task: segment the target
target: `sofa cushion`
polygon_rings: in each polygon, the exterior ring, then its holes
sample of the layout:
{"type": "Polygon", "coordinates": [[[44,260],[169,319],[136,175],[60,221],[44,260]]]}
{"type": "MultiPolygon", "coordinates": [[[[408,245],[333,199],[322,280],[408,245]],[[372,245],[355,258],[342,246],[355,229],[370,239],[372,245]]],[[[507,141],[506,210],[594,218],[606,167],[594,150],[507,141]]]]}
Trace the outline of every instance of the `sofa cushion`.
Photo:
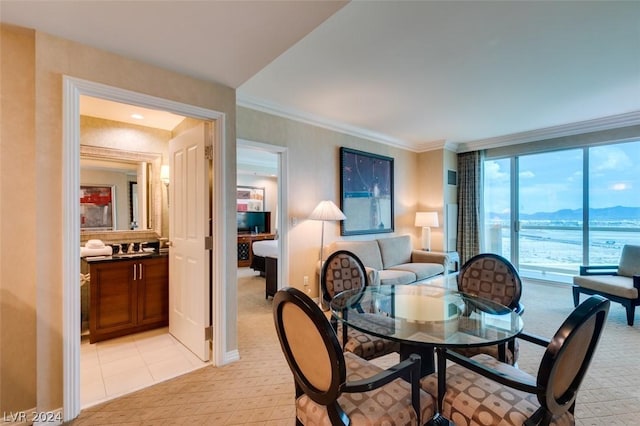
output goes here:
{"type": "Polygon", "coordinates": [[[408,284],[412,283],[416,281],[416,277],[415,273],[409,271],[403,270],[398,270],[389,269],[385,270],[379,270],[380,285],[401,285],[408,284]]]}
{"type": "Polygon", "coordinates": [[[416,277],[416,280],[421,280],[425,279],[444,273],[444,266],[440,264],[430,263],[406,263],[390,267],[389,270],[408,271],[414,273],[416,277]]]}
{"type": "Polygon", "coordinates": [[[350,241],[342,240],[333,242],[329,247],[329,254],[339,250],[346,250],[355,254],[362,262],[365,267],[369,267],[378,270],[383,269],[383,265],[378,244],[375,240],[365,241],[350,241]]]}
{"type": "Polygon", "coordinates": [[[623,248],[619,264],[618,270],[618,274],[623,276],[630,277],[636,275],[640,275],[640,246],[629,245],[625,245],[623,248]]]}
{"type": "Polygon", "coordinates": [[[411,262],[411,252],[412,254],[411,237],[408,235],[378,239],[377,242],[379,246],[379,250],[381,254],[383,269],[388,269],[394,266],[411,262]]]}
{"type": "Polygon", "coordinates": [[[638,290],[633,285],[633,278],[623,276],[607,275],[589,275],[585,276],[573,276],[573,283],[581,287],[601,292],[601,293],[613,295],[629,299],[634,299],[638,298],[638,290]]]}

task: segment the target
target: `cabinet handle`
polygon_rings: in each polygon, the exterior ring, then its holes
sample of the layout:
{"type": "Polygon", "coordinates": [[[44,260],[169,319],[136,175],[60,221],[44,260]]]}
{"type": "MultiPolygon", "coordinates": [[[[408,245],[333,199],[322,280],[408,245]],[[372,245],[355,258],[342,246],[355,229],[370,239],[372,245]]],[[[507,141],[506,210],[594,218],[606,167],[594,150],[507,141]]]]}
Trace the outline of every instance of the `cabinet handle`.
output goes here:
{"type": "Polygon", "coordinates": [[[137,264],[132,265],[134,266],[133,271],[133,278],[134,282],[136,280],[137,272],[137,264]]]}
{"type": "Polygon", "coordinates": [[[142,274],[143,266],[141,262],[139,265],[139,279],[142,280],[142,274]]]}

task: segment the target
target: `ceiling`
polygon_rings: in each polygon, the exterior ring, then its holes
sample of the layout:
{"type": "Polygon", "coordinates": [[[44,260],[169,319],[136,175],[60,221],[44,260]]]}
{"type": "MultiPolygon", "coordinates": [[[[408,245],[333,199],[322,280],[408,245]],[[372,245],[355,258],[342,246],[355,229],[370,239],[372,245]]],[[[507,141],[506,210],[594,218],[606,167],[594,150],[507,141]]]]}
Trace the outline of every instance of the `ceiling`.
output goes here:
{"type": "Polygon", "coordinates": [[[434,1],[279,2],[275,1],[239,2],[211,1],[82,2],[72,1],[25,2],[1,0],[0,19],[131,57],[182,73],[237,88],[238,104],[283,115],[420,152],[445,143],[463,146],[524,142],[531,138],[640,123],[640,2],[434,1]]]}

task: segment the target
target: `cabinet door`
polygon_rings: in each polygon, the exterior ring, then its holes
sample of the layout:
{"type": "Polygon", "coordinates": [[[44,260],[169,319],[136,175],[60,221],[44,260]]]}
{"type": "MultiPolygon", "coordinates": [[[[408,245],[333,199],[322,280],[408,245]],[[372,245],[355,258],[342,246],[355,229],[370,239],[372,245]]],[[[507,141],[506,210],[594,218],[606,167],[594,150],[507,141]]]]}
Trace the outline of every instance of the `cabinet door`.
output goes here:
{"type": "Polygon", "coordinates": [[[141,268],[141,272],[138,277],[138,325],[144,325],[154,324],[161,325],[168,325],[169,300],[168,275],[168,257],[159,257],[161,258],[146,259],[139,262],[141,268]]]}
{"type": "Polygon", "coordinates": [[[90,343],[108,338],[136,325],[137,321],[136,315],[137,307],[137,282],[133,280],[134,268],[134,261],[115,262],[91,265],[90,274],[91,279],[90,286],[90,303],[91,307],[90,322],[90,343]]]}

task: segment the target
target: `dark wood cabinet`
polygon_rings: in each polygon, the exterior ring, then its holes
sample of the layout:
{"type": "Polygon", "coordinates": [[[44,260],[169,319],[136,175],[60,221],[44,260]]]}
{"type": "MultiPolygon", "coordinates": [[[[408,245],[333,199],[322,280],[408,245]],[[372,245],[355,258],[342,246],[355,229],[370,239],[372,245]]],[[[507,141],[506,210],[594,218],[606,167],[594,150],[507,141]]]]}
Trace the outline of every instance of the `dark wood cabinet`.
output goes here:
{"type": "Polygon", "coordinates": [[[90,264],[90,285],[89,289],[90,305],[90,315],[89,319],[90,333],[90,343],[164,326],[168,325],[168,256],[160,256],[159,257],[109,262],[96,262],[90,264]]]}

